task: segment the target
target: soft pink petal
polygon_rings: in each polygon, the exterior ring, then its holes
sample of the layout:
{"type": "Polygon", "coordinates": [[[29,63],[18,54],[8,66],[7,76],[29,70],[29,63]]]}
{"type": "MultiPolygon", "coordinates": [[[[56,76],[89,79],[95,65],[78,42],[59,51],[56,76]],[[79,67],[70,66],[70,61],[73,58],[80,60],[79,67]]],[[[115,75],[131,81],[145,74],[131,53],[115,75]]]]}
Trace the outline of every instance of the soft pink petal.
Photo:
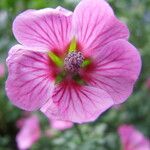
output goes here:
{"type": "Polygon", "coordinates": [[[80,123],[87,122],[95,120],[98,116],[113,105],[113,102],[110,96],[104,91],[100,89],[88,86],[81,86],[83,87],[74,86],[68,83],[69,84],[63,85],[59,85],[56,87],[52,98],[54,103],[51,102],[53,101],[47,102],[47,104],[40,110],[44,113],[50,118],[55,119],[59,119],[61,120],[75,122],[80,123]]]}
{"type": "Polygon", "coordinates": [[[141,69],[141,61],[139,53],[135,47],[126,41],[124,40],[118,40],[113,42],[112,42],[101,49],[99,51],[97,54],[93,55],[94,59],[94,63],[92,67],[87,70],[84,74],[84,77],[88,83],[96,87],[98,87],[104,90],[111,95],[115,103],[118,104],[124,102],[132,92],[134,84],[138,77],[141,69]]]}
{"type": "Polygon", "coordinates": [[[124,125],[120,126],[118,130],[120,137],[123,149],[124,150],[149,150],[150,148],[150,140],[149,140],[142,135],[142,133],[141,133],[134,128],[134,126],[130,125],[124,125]]]}
{"type": "Polygon", "coordinates": [[[19,150],[24,150],[28,149],[40,138],[41,134],[39,122],[39,120],[37,116],[34,115],[30,117],[26,119],[25,118],[24,124],[19,132],[16,137],[16,140],[19,150]]]}
{"type": "Polygon", "coordinates": [[[56,120],[51,119],[50,122],[51,126],[53,129],[62,130],[68,129],[72,127],[73,127],[73,123],[68,121],[56,120]]]}
{"type": "Polygon", "coordinates": [[[14,21],[13,26],[13,32],[17,40],[22,44],[26,46],[35,47],[41,48],[41,50],[45,49],[52,50],[57,50],[61,51],[65,50],[69,43],[71,38],[71,22],[72,12],[66,10],[60,7],[59,7],[55,9],[48,8],[39,10],[28,10],[18,15],[14,21]]]}
{"type": "Polygon", "coordinates": [[[8,78],[6,82],[6,91],[9,98],[12,103],[21,108],[29,111],[38,109],[39,108],[47,101],[48,101],[51,96],[53,90],[54,84],[54,80],[52,74],[53,68],[50,67],[49,59],[46,53],[44,53],[28,50],[22,46],[20,45],[16,45],[10,50],[9,55],[7,59],[8,72],[9,72],[8,78]]]}
{"type": "Polygon", "coordinates": [[[112,9],[109,5],[105,0],[82,0],[76,8],[73,15],[73,23],[76,37],[81,47],[82,52],[83,50],[86,55],[90,55],[94,51],[107,44],[108,43],[117,39],[126,39],[129,37],[129,33],[128,28],[115,17],[112,9]]]}

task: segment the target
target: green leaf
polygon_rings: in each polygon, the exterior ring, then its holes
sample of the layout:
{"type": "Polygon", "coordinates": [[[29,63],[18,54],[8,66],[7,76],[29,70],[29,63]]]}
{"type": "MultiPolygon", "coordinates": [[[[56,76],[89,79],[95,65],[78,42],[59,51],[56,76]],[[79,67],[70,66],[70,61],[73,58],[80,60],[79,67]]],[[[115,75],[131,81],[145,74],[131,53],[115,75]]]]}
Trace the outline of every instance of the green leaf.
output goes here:
{"type": "Polygon", "coordinates": [[[63,82],[61,81],[65,78],[66,74],[64,71],[62,72],[58,75],[57,76],[55,82],[57,84],[61,82],[63,82]]]}
{"type": "Polygon", "coordinates": [[[82,64],[81,66],[84,67],[88,66],[91,62],[91,60],[89,59],[85,59],[82,64]]]}
{"type": "Polygon", "coordinates": [[[71,42],[70,44],[69,51],[70,52],[76,51],[77,42],[76,41],[75,37],[74,37],[71,42]]]}
{"type": "Polygon", "coordinates": [[[59,67],[61,67],[63,64],[63,62],[61,58],[57,56],[54,52],[48,52],[48,55],[53,62],[59,67]]]}

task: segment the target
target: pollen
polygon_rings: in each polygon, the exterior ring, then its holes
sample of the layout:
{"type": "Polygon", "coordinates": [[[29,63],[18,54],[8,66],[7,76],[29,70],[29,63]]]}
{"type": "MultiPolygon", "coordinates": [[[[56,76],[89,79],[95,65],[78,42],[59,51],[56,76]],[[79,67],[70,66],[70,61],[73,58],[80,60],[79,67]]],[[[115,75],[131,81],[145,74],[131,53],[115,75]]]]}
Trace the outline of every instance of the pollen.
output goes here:
{"type": "Polygon", "coordinates": [[[80,69],[82,62],[83,64],[84,58],[81,52],[72,52],[68,53],[68,54],[64,60],[64,68],[67,72],[74,73],[78,73],[80,69]]]}

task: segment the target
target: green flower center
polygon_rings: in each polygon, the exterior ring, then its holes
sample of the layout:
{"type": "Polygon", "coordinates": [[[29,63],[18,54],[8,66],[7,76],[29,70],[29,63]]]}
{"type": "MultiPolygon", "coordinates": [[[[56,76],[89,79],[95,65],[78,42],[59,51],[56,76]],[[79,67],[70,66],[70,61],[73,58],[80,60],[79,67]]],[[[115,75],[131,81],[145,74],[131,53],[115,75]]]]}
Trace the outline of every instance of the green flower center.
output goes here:
{"type": "Polygon", "coordinates": [[[77,51],[76,48],[76,40],[73,38],[72,42],[71,40],[70,46],[68,50],[68,53],[65,58],[62,58],[57,55],[53,52],[52,51],[48,53],[48,55],[52,61],[56,66],[56,67],[60,68],[60,72],[56,77],[56,84],[62,82],[67,76],[71,76],[71,78],[77,82],[77,83],[82,84],[85,82],[81,79],[79,70],[85,68],[91,63],[91,60],[86,58],[86,60],[84,57],[81,52],[77,51]]]}

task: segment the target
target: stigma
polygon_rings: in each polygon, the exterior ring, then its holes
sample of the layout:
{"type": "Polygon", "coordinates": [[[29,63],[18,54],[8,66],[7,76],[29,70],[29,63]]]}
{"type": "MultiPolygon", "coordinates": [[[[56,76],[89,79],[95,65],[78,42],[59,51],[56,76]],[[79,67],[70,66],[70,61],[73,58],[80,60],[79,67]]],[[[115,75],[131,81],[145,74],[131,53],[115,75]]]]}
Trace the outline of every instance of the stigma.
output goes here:
{"type": "Polygon", "coordinates": [[[78,73],[82,64],[84,60],[84,58],[81,52],[72,52],[68,53],[64,60],[64,67],[65,71],[69,72],[70,73],[78,73]]]}

